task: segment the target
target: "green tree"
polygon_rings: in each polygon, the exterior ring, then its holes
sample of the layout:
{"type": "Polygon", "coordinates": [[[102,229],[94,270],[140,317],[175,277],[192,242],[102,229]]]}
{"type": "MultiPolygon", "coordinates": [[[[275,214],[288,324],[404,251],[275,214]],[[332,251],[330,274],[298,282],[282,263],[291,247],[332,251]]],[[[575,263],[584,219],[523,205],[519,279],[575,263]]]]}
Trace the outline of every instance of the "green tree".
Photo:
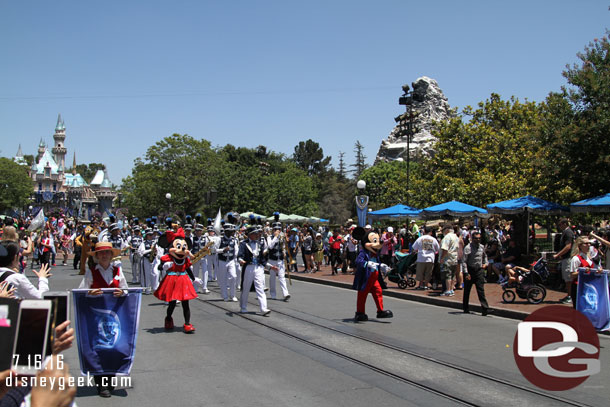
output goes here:
{"type": "MultiPolygon", "coordinates": [[[[401,203],[406,203],[407,193],[407,177],[406,173],[407,165],[405,161],[394,161],[390,162],[380,162],[364,170],[359,178],[365,181],[367,186],[365,192],[369,197],[369,207],[375,210],[381,209],[401,203]]],[[[413,163],[410,163],[412,172],[417,165],[413,163]]]]}
{"type": "Polygon", "coordinates": [[[413,190],[413,198],[410,202],[412,206],[424,207],[455,199],[467,203],[479,206],[528,194],[546,198],[540,187],[547,180],[542,180],[536,170],[535,160],[540,158],[539,150],[541,146],[536,136],[542,121],[543,108],[534,102],[522,103],[512,96],[509,100],[502,100],[498,94],[492,94],[489,100],[479,103],[477,110],[468,107],[464,109],[463,115],[471,118],[466,123],[461,116],[439,124],[435,134],[437,140],[433,148],[436,154],[423,159],[412,180],[413,190]]]}
{"type": "Polygon", "coordinates": [[[576,192],[571,199],[591,197],[608,192],[608,182],[610,176],[610,45],[608,31],[607,35],[588,44],[583,52],[576,54],[581,62],[567,67],[563,74],[569,85],[559,93],[551,93],[547,99],[547,104],[550,114],[546,123],[543,142],[557,169],[556,174],[558,178],[576,192]]]}
{"type": "Polygon", "coordinates": [[[0,213],[12,209],[21,209],[29,203],[29,199],[33,193],[33,184],[27,173],[27,168],[20,165],[7,158],[0,157],[0,190],[0,213]]]}
{"type": "Polygon", "coordinates": [[[364,148],[362,144],[358,141],[356,141],[353,151],[356,153],[355,159],[355,163],[350,166],[354,168],[352,171],[356,179],[360,178],[360,174],[367,168],[366,162],[365,161],[367,157],[364,154],[364,148]]]}
{"type": "Polygon", "coordinates": [[[311,176],[321,174],[328,170],[331,161],[331,157],[324,157],[324,153],[323,150],[318,143],[309,139],[305,142],[301,141],[294,149],[293,159],[297,166],[307,172],[307,174],[311,176]]]}
{"type": "Polygon", "coordinates": [[[156,214],[166,213],[170,204],[165,197],[167,192],[172,194],[171,203],[172,209],[192,213],[204,207],[205,203],[206,192],[215,189],[219,166],[218,157],[207,140],[197,140],[187,135],[174,134],[167,137],[147,149],[144,159],[135,159],[132,175],[123,180],[122,192],[124,196],[125,202],[131,213],[141,217],[156,214]]]}
{"type": "Polygon", "coordinates": [[[346,177],[346,173],[347,173],[344,159],[345,153],[343,152],[339,152],[339,161],[338,174],[342,177],[346,177]]]}
{"type": "Polygon", "coordinates": [[[218,184],[223,186],[218,193],[218,204],[224,211],[233,210],[240,212],[249,211],[269,215],[275,211],[311,216],[317,213],[316,195],[314,187],[314,179],[293,162],[285,159],[283,155],[268,151],[264,146],[260,146],[255,149],[227,145],[218,151],[221,160],[218,176],[218,184]]]}
{"type": "Polygon", "coordinates": [[[319,208],[320,206],[318,217],[329,219],[331,224],[343,224],[352,214],[355,200],[354,199],[356,190],[355,185],[355,181],[349,179],[334,170],[330,170],[324,176],[319,179],[317,186],[319,208]]]}
{"type": "Polygon", "coordinates": [[[84,178],[87,183],[90,183],[93,179],[98,170],[105,170],[106,168],[104,164],[98,163],[92,163],[88,164],[76,164],[76,173],[80,174],[84,178]]]}
{"type": "Polygon", "coordinates": [[[24,154],[23,157],[29,168],[30,167],[31,167],[34,162],[35,158],[33,155],[24,154]]]}

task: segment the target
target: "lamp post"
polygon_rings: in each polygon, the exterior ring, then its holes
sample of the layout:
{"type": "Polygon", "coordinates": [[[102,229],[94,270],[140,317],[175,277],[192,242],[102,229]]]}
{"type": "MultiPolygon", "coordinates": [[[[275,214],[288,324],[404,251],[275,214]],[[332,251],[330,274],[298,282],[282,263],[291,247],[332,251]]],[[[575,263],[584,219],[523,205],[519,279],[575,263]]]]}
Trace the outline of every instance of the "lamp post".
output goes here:
{"type": "MultiPolygon", "coordinates": [[[[412,138],[415,133],[414,125],[413,100],[420,102],[424,100],[414,90],[410,90],[409,85],[402,85],[403,94],[399,99],[399,105],[403,105],[406,106],[406,113],[394,119],[401,124],[401,134],[407,136],[407,155],[406,159],[407,163],[407,186],[406,205],[409,206],[409,192],[410,170],[410,143],[412,138]]],[[[415,87],[413,83],[412,85],[413,89],[415,87]]]]}
{"type": "Polygon", "coordinates": [[[168,205],[168,215],[172,214],[171,213],[171,200],[172,196],[170,192],[166,193],[165,197],[167,201],[168,205]]]}
{"type": "Polygon", "coordinates": [[[363,180],[359,180],[357,183],[357,187],[359,191],[359,195],[356,196],[356,204],[358,220],[358,225],[363,228],[366,225],[367,211],[369,199],[368,195],[364,195],[364,191],[366,187],[366,182],[363,180]]]}

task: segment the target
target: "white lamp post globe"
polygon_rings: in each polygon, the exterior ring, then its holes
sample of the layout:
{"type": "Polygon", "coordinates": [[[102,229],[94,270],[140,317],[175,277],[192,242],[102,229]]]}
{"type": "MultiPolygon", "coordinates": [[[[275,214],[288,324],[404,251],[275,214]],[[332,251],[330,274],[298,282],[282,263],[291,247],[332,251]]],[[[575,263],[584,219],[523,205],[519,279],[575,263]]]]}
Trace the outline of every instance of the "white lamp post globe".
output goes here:
{"type": "Polygon", "coordinates": [[[405,161],[404,160],[402,157],[398,157],[396,160],[396,161],[401,162],[405,161]]]}
{"type": "Polygon", "coordinates": [[[169,199],[167,200],[171,199],[172,196],[171,193],[166,193],[166,196],[165,194],[166,199],[169,199]]]}
{"type": "Polygon", "coordinates": [[[361,190],[365,189],[366,185],[366,182],[363,180],[359,180],[357,183],[357,188],[361,190]]]}

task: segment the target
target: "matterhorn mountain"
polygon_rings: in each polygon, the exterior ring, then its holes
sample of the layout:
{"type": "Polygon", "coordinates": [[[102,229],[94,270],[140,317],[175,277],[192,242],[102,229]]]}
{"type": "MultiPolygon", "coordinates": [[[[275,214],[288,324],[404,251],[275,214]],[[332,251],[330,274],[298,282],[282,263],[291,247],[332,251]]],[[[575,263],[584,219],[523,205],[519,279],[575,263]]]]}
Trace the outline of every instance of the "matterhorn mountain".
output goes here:
{"type": "MultiPolygon", "coordinates": [[[[451,108],[447,99],[438,85],[436,80],[423,76],[412,83],[412,94],[413,128],[415,132],[410,141],[409,148],[411,157],[422,154],[429,154],[435,138],[431,133],[435,122],[448,120],[457,115],[451,108]]],[[[407,137],[405,133],[406,123],[403,119],[391,131],[388,138],[382,141],[375,162],[384,161],[393,161],[401,158],[407,160],[407,137]]]]}

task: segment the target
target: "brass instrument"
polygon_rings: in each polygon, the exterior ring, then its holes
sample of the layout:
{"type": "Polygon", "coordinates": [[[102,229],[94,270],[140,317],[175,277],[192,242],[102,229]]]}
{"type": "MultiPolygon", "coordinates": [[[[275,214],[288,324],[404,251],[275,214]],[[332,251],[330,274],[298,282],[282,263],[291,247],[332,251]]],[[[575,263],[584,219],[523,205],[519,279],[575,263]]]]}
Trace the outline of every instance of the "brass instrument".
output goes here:
{"type": "Polygon", "coordinates": [[[292,285],[290,270],[290,266],[296,263],[296,262],[292,257],[290,250],[286,245],[285,233],[281,232],[280,233],[280,243],[285,251],[286,252],[285,261],[286,265],[285,266],[285,272],[288,276],[289,284],[292,285]]]}
{"type": "Polygon", "coordinates": [[[212,253],[212,246],[214,245],[214,241],[209,241],[206,245],[195,254],[191,260],[191,263],[194,264],[212,253]]]}
{"type": "Polygon", "coordinates": [[[151,246],[151,251],[149,252],[148,259],[150,263],[153,263],[154,259],[155,260],[157,253],[157,245],[155,244],[153,244],[152,248],[151,246]]]}

